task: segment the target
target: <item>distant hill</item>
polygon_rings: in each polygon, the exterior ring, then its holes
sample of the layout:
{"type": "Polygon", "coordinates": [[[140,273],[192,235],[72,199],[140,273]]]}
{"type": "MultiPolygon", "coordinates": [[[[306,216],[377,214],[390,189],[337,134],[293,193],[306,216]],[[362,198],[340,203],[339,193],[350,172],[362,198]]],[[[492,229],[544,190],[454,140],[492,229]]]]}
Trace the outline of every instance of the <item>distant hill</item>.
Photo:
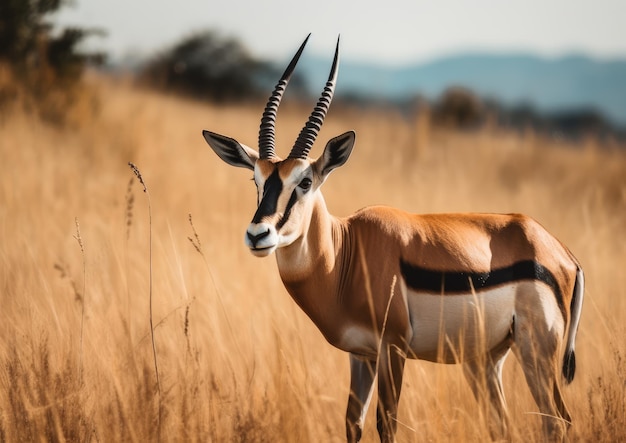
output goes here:
{"type": "MultiPolygon", "coordinates": [[[[337,95],[348,95],[372,99],[401,100],[420,95],[432,100],[436,98],[450,86],[464,86],[482,97],[495,100],[507,106],[530,105],[540,112],[551,113],[568,111],[574,109],[593,109],[604,115],[614,124],[626,129],[626,59],[610,60],[599,60],[580,55],[572,55],[556,58],[546,58],[525,54],[501,55],[474,53],[446,57],[429,62],[399,67],[387,67],[370,63],[354,62],[344,58],[341,63],[337,95]]],[[[321,90],[328,74],[330,60],[313,56],[303,57],[298,70],[306,78],[312,92],[321,90]]]]}

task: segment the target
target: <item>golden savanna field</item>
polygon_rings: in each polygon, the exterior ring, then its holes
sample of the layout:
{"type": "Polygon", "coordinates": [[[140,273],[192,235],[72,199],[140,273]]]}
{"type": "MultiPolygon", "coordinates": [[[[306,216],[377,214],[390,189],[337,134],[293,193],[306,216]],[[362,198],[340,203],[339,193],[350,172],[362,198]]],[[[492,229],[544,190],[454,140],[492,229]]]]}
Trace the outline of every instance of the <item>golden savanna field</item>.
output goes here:
{"type": "MultiPolygon", "coordinates": [[[[348,355],[330,346],[288,295],[279,278],[274,258],[255,259],[243,244],[244,231],[253,214],[256,198],[250,172],[227,166],[208,148],[200,133],[207,128],[255,146],[263,104],[219,107],[144,91],[126,83],[95,78],[90,81],[93,97],[74,109],[65,126],[49,125],[20,106],[2,115],[0,123],[0,382],[0,441],[154,442],[159,441],[289,441],[308,442],[343,441],[349,370],[348,355]],[[149,193],[136,179],[127,162],[137,165],[149,193]],[[156,377],[152,343],[156,346],[159,384],[156,377]]],[[[349,162],[331,176],[323,189],[330,212],[343,217],[368,204],[387,204],[414,212],[522,212],[532,216],[569,247],[581,262],[586,274],[585,299],[577,343],[577,374],[563,392],[574,421],[569,433],[572,441],[626,441],[626,150],[589,139],[572,145],[528,133],[516,134],[492,128],[461,134],[432,127],[426,119],[408,118],[391,111],[357,109],[334,104],[311,154],[318,157],[327,139],[353,128],[358,140],[349,162]]],[[[398,441],[473,442],[488,441],[488,429],[459,367],[411,361],[407,362],[399,414],[398,441]]],[[[504,371],[505,389],[513,426],[513,441],[542,441],[541,420],[515,357],[509,356],[504,371]]],[[[284,103],[277,116],[278,154],[286,155],[312,107],[284,103]]],[[[363,441],[377,441],[375,407],[370,407],[363,441]]]]}

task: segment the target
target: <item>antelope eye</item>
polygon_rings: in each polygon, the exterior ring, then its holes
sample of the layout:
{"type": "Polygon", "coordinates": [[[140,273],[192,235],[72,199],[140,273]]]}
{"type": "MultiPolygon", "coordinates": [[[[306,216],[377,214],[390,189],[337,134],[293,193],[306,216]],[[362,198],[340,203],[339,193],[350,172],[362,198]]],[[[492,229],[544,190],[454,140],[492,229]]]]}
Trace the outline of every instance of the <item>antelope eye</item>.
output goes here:
{"type": "Polygon", "coordinates": [[[298,185],[304,192],[305,190],[305,192],[309,190],[312,184],[312,180],[309,178],[304,178],[298,185]]]}

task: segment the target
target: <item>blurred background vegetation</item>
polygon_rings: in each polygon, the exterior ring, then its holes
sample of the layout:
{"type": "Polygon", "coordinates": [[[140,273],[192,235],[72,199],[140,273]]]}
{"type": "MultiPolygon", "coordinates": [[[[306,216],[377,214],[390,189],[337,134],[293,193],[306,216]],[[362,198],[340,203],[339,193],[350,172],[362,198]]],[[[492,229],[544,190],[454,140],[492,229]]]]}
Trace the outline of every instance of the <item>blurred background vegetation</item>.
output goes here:
{"type": "MultiPolygon", "coordinates": [[[[3,0],[0,4],[0,109],[18,105],[37,111],[44,119],[60,124],[72,123],[74,114],[97,115],[98,97],[84,85],[83,76],[89,66],[101,73],[130,75],[136,84],[161,91],[215,103],[264,101],[281,72],[282,67],[256,57],[235,37],[224,35],[214,30],[192,32],[154,54],[135,58],[122,64],[107,63],[107,53],[82,51],[83,43],[89,38],[106,38],[106,32],[98,28],[71,27],[56,29],[51,18],[59,10],[72,4],[66,0],[3,0]]],[[[452,84],[437,97],[428,99],[417,91],[402,97],[383,99],[352,91],[346,88],[347,92],[338,91],[336,101],[360,109],[393,107],[412,119],[419,113],[425,114],[430,124],[453,130],[477,130],[486,126],[496,126],[524,132],[530,130],[541,134],[567,138],[575,141],[591,136],[607,140],[626,140],[626,129],[612,123],[598,110],[590,107],[567,109],[547,114],[540,112],[530,103],[504,104],[492,98],[485,99],[467,88],[452,84]]],[[[290,84],[287,100],[309,100],[318,93],[308,89],[309,83],[302,73],[296,72],[290,84]]]]}
{"type": "MultiPolygon", "coordinates": [[[[223,36],[214,31],[207,30],[193,33],[140,64],[138,80],[156,89],[179,94],[196,99],[217,103],[236,102],[266,99],[281,72],[270,63],[253,57],[249,52],[236,38],[223,36]]],[[[301,76],[296,73],[290,83],[290,92],[305,95],[305,88],[301,76]]]]}
{"type": "Polygon", "coordinates": [[[80,44],[89,37],[106,35],[99,29],[72,27],[56,31],[49,17],[68,3],[63,0],[3,0],[0,4],[0,106],[4,107],[17,103],[37,111],[46,119],[59,122],[63,120],[64,113],[77,99],[77,89],[87,64],[102,65],[106,59],[106,54],[80,51],[80,44]]]}

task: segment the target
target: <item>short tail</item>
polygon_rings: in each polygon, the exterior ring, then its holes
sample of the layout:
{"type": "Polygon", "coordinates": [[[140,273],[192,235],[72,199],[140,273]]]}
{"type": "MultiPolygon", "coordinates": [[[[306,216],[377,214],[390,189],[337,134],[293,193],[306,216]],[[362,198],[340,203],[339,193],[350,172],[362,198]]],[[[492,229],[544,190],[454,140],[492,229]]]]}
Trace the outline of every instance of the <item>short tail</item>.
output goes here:
{"type": "Polygon", "coordinates": [[[584,295],[584,275],[582,269],[578,266],[572,298],[570,305],[570,319],[566,346],[563,359],[562,373],[565,379],[568,384],[574,379],[576,367],[575,352],[575,340],[581,314],[584,295]]]}

